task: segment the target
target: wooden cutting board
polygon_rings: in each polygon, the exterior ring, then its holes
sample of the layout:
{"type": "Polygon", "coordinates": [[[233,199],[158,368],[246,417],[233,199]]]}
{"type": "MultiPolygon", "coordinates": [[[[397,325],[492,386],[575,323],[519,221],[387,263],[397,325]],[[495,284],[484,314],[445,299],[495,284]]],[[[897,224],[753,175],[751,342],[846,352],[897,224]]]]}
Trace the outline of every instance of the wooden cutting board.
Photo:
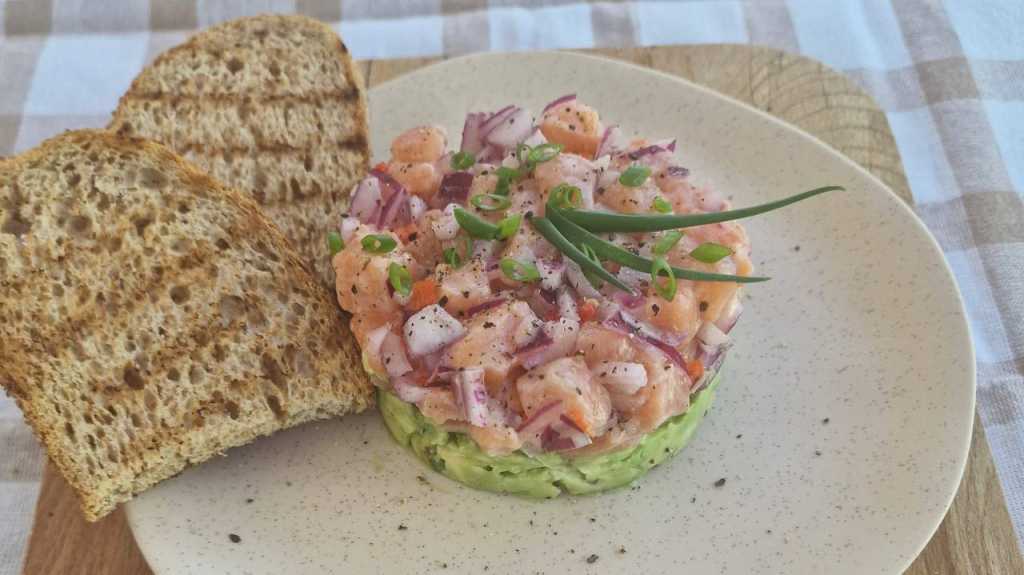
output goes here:
{"type": "MultiPolygon", "coordinates": [[[[906,202],[913,203],[896,145],[884,114],[864,92],[844,76],[815,61],[770,49],[732,45],[707,45],[589,51],[675,74],[747,103],[807,131],[859,163],[890,186],[906,202]]],[[[911,575],[1024,573],[1024,567],[982,427],[976,417],[970,455],[961,486],[950,511],[930,543],[906,573],[911,575]]],[[[137,547],[121,509],[97,524],[88,524],[83,519],[72,491],[49,464],[44,476],[23,572],[32,575],[87,574],[135,575],[152,573],[137,547]]],[[[370,86],[437,61],[433,59],[361,62],[362,70],[370,86]]]]}

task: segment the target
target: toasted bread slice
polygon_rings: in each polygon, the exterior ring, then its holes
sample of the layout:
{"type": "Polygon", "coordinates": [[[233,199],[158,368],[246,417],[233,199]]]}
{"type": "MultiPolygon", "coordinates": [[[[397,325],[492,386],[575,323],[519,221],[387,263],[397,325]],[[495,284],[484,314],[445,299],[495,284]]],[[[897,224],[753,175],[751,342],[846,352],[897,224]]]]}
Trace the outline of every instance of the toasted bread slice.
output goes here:
{"type": "Polygon", "coordinates": [[[142,136],[163,143],[226,184],[250,194],[292,242],[302,257],[313,267],[332,293],[334,276],[326,243],[327,232],[337,229],[349,191],[365,173],[369,160],[366,100],[362,77],[341,40],[328,26],[303,16],[259,16],[227,22],[195,35],[189,41],[166,52],[138,76],[116,109],[109,127],[121,134],[142,136]]]}
{"type": "Polygon", "coordinates": [[[334,305],[278,229],[265,218],[251,199],[218,183],[159,144],[102,131],[67,132],[0,166],[0,383],[14,397],[60,471],[80,497],[86,517],[94,521],[139,492],[193,464],[265,434],[306,421],[363,410],[372,403],[372,388],[361,366],[358,351],[334,305]]]}

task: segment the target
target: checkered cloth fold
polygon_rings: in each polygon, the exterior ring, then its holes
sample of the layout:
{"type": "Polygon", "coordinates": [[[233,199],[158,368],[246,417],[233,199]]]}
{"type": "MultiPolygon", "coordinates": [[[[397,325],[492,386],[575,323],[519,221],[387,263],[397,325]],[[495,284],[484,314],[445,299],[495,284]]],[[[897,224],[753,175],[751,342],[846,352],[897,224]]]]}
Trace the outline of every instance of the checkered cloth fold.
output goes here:
{"type": "MultiPolygon", "coordinates": [[[[180,0],[158,0],[108,3],[79,0],[0,0],[0,155],[17,153],[67,128],[104,126],[120,95],[145,63],[195,30],[231,18],[263,12],[300,12],[333,23],[358,58],[391,58],[464,54],[477,51],[637,46],[733,42],[765,45],[813,57],[854,77],[886,111],[902,157],[917,212],[937,238],[960,284],[977,350],[980,413],[1018,534],[1024,534],[1024,161],[1024,4],[1017,0],[922,0],[629,2],[467,0],[365,1],[270,0],[241,2],[180,0]]],[[[0,575],[17,572],[31,520],[42,464],[41,452],[9,400],[0,399],[0,575]]]]}

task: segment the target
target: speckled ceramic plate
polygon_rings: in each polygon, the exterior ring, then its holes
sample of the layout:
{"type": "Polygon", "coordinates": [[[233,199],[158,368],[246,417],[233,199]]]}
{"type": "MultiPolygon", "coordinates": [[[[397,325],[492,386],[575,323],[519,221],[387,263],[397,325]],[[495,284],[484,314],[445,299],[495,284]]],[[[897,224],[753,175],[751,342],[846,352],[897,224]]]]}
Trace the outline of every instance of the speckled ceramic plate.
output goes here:
{"type": "Polygon", "coordinates": [[[742,207],[826,184],[841,184],[849,189],[747,221],[758,269],[774,280],[747,288],[748,300],[714,408],[689,448],[629,488],[595,496],[539,502],[469,490],[430,471],[392,441],[375,413],[304,426],[242,448],[158,486],[128,505],[128,517],[140,545],[156,573],[519,573],[704,573],[869,574],[902,572],[933,534],[956,491],[968,450],[974,403],[973,353],[958,291],[936,244],[910,210],[878,180],[811,137],[747,107],[681,80],[622,63],[562,53],[473,56],[436,65],[374,88],[370,98],[375,157],[386,157],[387,143],[405,127],[433,122],[445,125],[457,138],[465,112],[516,102],[537,110],[556,96],[575,91],[606,118],[650,138],[679,137],[682,161],[699,180],[723,191],[742,207]]]}

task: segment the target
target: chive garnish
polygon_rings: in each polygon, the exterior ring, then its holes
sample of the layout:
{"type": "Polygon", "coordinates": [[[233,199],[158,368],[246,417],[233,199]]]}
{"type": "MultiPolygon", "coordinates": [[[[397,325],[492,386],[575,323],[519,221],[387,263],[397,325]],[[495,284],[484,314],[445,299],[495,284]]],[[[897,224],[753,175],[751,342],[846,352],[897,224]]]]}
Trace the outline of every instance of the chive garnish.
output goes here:
{"type": "Polygon", "coordinates": [[[389,283],[395,291],[403,296],[408,296],[411,292],[411,286],[412,282],[410,273],[406,266],[393,262],[389,264],[388,271],[389,283]]]}
{"type": "Polygon", "coordinates": [[[475,164],[475,155],[469,152],[461,151],[454,154],[451,159],[451,168],[456,171],[463,171],[468,169],[475,164]]]}
{"type": "MultiPolygon", "coordinates": [[[[585,279],[596,289],[600,289],[604,282],[592,272],[585,268],[581,268],[585,279]]],[[[592,247],[586,243],[581,246],[581,251],[592,261],[599,266],[601,265],[601,261],[599,257],[592,247]]]]}
{"type": "Polygon", "coordinates": [[[514,281],[523,282],[534,282],[540,279],[540,273],[536,266],[527,262],[522,262],[510,257],[505,257],[500,262],[500,268],[505,276],[514,281]]]}
{"type": "Polygon", "coordinates": [[[611,213],[588,210],[573,210],[563,212],[566,218],[592,232],[618,232],[625,233],[648,232],[690,227],[740,219],[771,211],[826,192],[845,190],[839,186],[826,186],[797,194],[783,199],[751,207],[726,211],[692,214],[668,214],[664,215],[642,214],[625,214],[611,213]]]}
{"type": "MultiPolygon", "coordinates": [[[[553,245],[567,257],[578,264],[583,269],[591,272],[597,277],[624,291],[633,294],[634,290],[608,271],[602,266],[592,260],[564,236],[550,219],[543,217],[534,217],[530,221],[535,229],[549,242],[553,245]]],[[[548,214],[556,214],[556,210],[549,210],[548,214]]]]}
{"type": "Polygon", "coordinates": [[[732,249],[723,245],[711,242],[706,242],[701,244],[691,251],[689,255],[693,258],[704,263],[713,264],[734,253],[732,249]]]}
{"type": "Polygon", "coordinates": [[[443,257],[445,262],[453,268],[458,269],[469,259],[472,254],[473,244],[472,238],[468,236],[463,236],[464,256],[460,254],[456,247],[448,247],[443,250],[443,257]]]}
{"type": "Polygon", "coordinates": [[[385,254],[390,252],[397,246],[397,242],[392,236],[385,234],[371,234],[362,238],[361,243],[364,251],[376,254],[385,254]]]}
{"type": "Polygon", "coordinates": [[[662,234],[652,248],[653,253],[658,256],[664,256],[678,243],[683,236],[683,233],[677,230],[669,230],[662,234]]]}
{"type": "MultiPolygon", "coordinates": [[[[567,215],[574,213],[572,210],[560,211],[549,205],[546,216],[557,228],[563,238],[576,245],[589,244],[600,257],[643,272],[649,272],[652,261],[627,251],[591,233],[567,219],[567,215]]],[[[697,271],[673,267],[675,278],[696,281],[726,281],[740,283],[755,283],[765,281],[771,278],[754,276],[741,276],[697,271]]],[[[565,252],[560,246],[556,245],[561,251],[565,252]]]]}
{"type": "Polygon", "coordinates": [[[677,284],[673,269],[664,258],[659,256],[653,259],[650,271],[652,278],[652,286],[658,295],[668,301],[672,301],[676,294],[677,288],[677,284]]]}
{"type": "Polygon", "coordinates": [[[488,212],[505,210],[511,206],[511,201],[507,196],[495,194],[476,194],[470,200],[471,204],[482,211],[488,212]]]}
{"type": "Polygon", "coordinates": [[[340,234],[332,231],[327,234],[327,244],[332,257],[345,248],[344,242],[340,234]]]}
{"type": "Polygon", "coordinates": [[[498,179],[494,192],[494,194],[505,196],[509,195],[509,186],[511,182],[520,178],[520,172],[517,170],[503,166],[496,168],[495,173],[498,179]]]}
{"type": "Polygon", "coordinates": [[[514,214],[499,221],[497,225],[497,231],[494,237],[495,239],[502,240],[510,238],[517,232],[520,226],[522,218],[522,214],[514,214]]]}
{"type": "Polygon", "coordinates": [[[582,191],[578,187],[563,183],[551,189],[549,193],[549,202],[560,209],[565,208],[577,208],[582,206],[582,191]]]}
{"type": "Polygon", "coordinates": [[[498,227],[485,220],[484,220],[461,208],[454,208],[454,217],[461,228],[465,230],[470,237],[489,240],[495,238],[498,232],[498,227]]]}
{"type": "Polygon", "coordinates": [[[673,212],[672,204],[662,197],[658,196],[653,200],[652,205],[652,209],[659,213],[666,214],[673,212]]]}
{"type": "Polygon", "coordinates": [[[650,168],[638,165],[632,165],[622,172],[618,180],[620,184],[629,187],[638,187],[644,184],[644,183],[651,174],[650,168]]]}

